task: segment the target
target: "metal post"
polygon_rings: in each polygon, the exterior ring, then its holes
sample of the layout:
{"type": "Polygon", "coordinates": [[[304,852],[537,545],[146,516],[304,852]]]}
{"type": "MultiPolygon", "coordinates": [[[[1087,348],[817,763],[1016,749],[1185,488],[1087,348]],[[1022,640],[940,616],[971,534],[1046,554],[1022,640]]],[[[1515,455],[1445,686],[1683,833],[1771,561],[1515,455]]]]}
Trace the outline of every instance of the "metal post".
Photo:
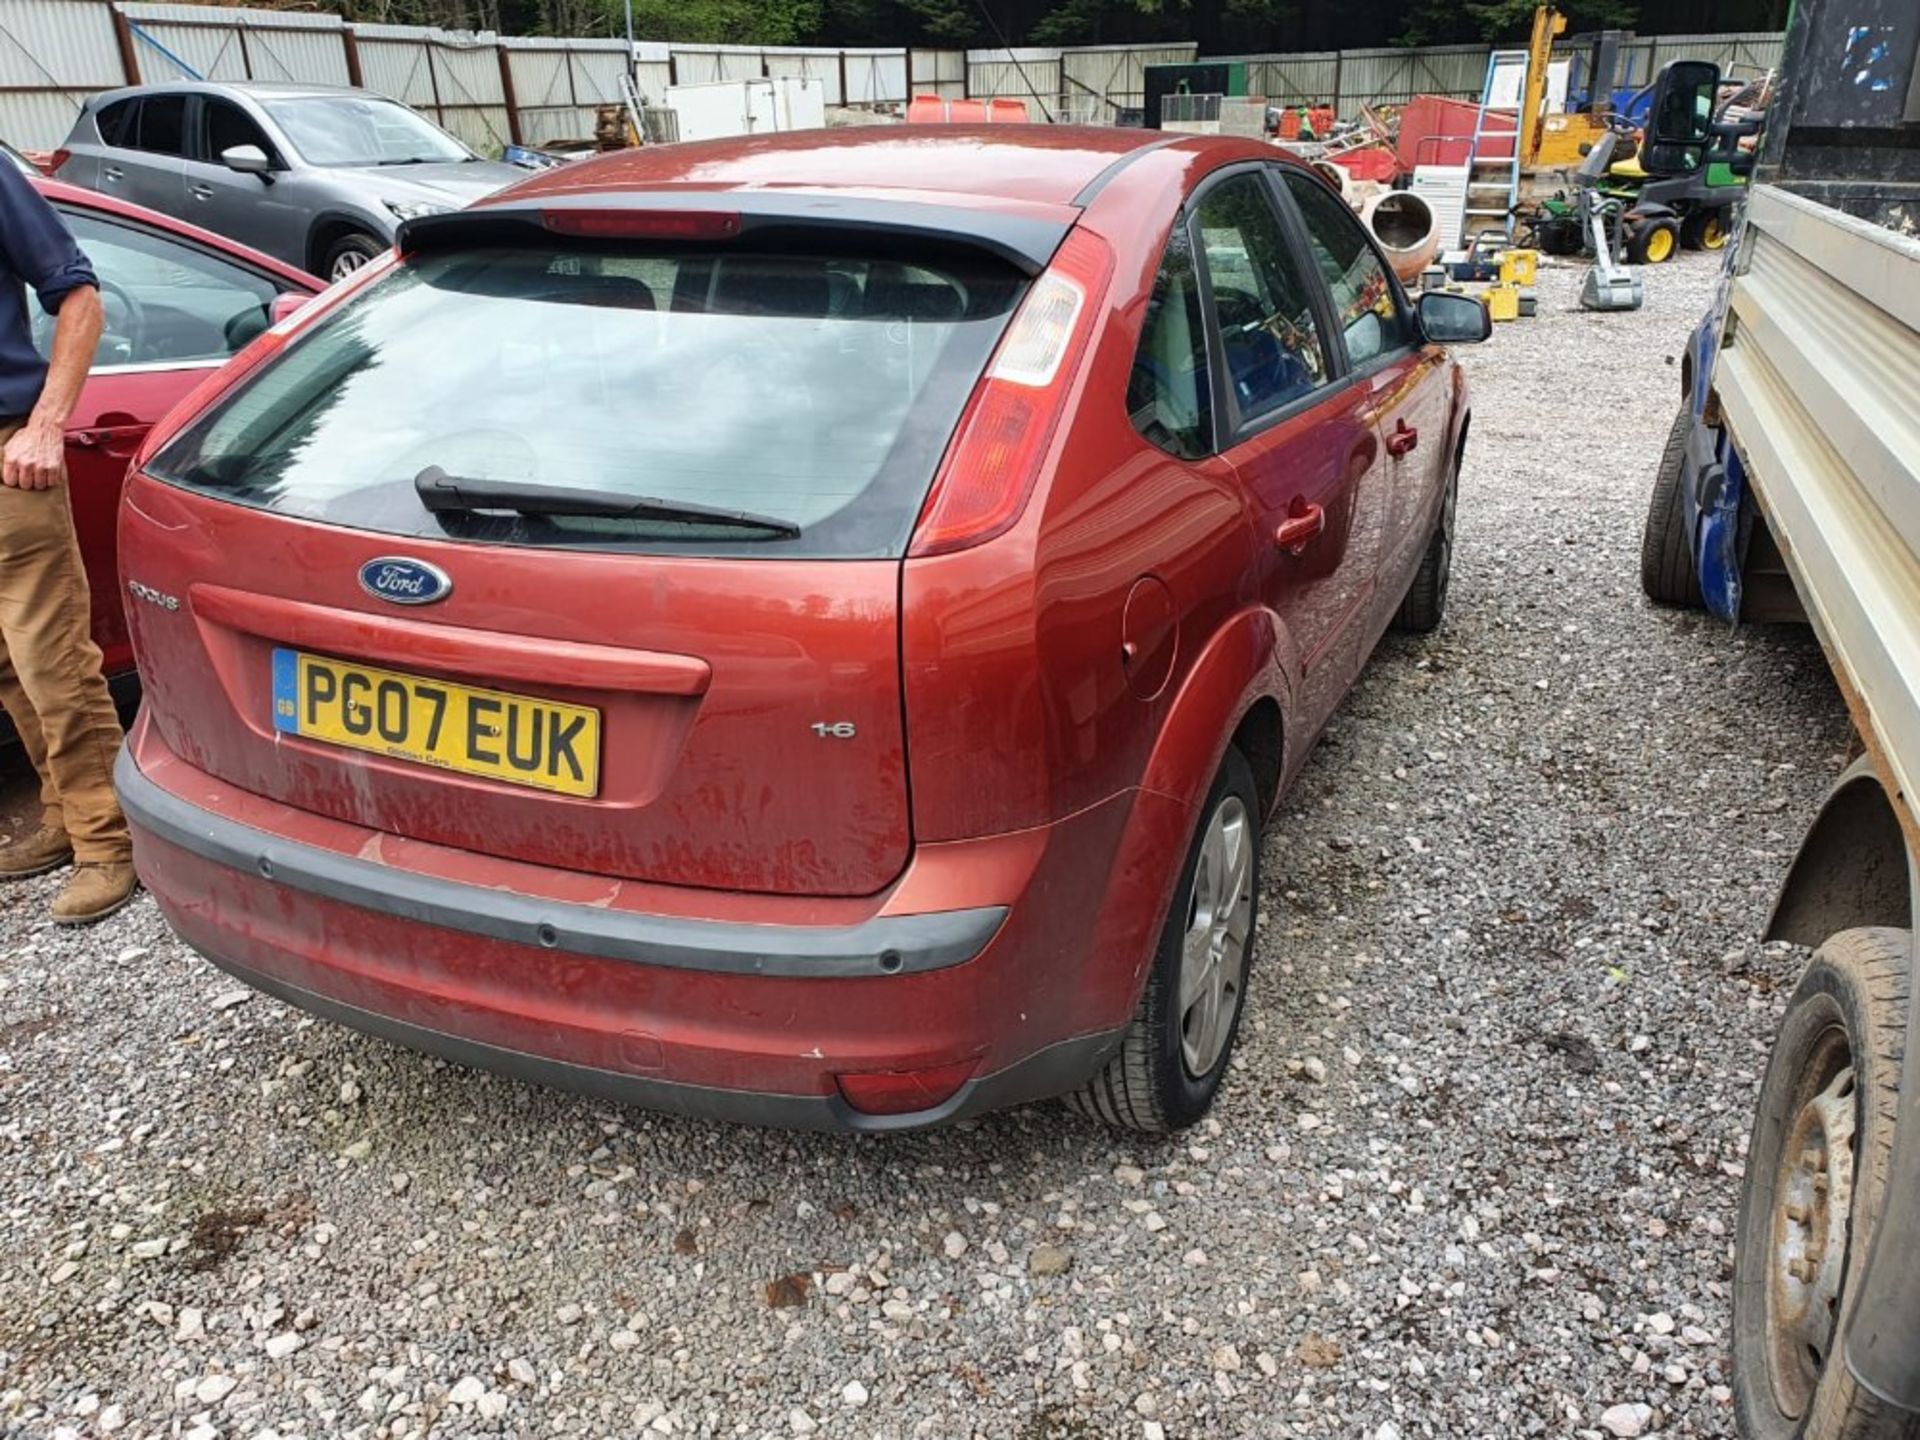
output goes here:
{"type": "Polygon", "coordinates": [[[356,88],[365,88],[356,34],[350,25],[344,25],[341,30],[345,62],[349,84],[356,88]]]}
{"type": "Polygon", "coordinates": [[[126,83],[131,86],[141,84],[141,79],[131,30],[128,20],[116,4],[108,7],[126,83]]]}
{"type": "Polygon", "coordinates": [[[512,74],[509,48],[496,42],[495,47],[507,119],[510,142],[515,145],[523,144],[519,109],[512,74]]]}

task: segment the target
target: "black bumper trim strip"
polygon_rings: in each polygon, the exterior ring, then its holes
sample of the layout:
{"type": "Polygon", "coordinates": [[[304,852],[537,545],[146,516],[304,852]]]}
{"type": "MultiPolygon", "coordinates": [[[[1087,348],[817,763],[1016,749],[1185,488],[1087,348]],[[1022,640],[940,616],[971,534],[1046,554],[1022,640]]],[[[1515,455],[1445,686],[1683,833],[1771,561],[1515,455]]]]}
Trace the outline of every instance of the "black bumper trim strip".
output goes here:
{"type": "Polygon", "coordinates": [[[205,859],[307,893],[385,915],[528,946],[639,964],[730,974],[791,978],[862,978],[924,973],[968,962],[983,952],[1006,918],[1005,906],[872,918],[852,926],[760,925],[645,915],[535,897],[423,875],[286,840],[202,809],[165,790],[143,774],[128,747],[122,747],[115,769],[116,790],[135,834],[136,861],[141,830],[205,859]]]}

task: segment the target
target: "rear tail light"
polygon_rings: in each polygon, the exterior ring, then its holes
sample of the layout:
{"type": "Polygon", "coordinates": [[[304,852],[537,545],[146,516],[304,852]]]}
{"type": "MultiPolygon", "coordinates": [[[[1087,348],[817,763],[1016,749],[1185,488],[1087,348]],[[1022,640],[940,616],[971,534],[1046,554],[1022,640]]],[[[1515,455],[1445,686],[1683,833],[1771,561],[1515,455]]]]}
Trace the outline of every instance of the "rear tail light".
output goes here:
{"type": "Polygon", "coordinates": [[[293,294],[283,293],[270,302],[271,325],[223,366],[206,377],[161,419],[150,431],[132,463],[132,471],[142,471],[152,456],[210,407],[233,386],[280,351],[296,333],[322,319],[345,301],[390,272],[398,262],[398,254],[390,250],[311,298],[299,297],[304,302],[295,306],[293,294]]]}
{"type": "Polygon", "coordinates": [[[909,554],[920,558],[974,546],[1005,532],[1019,518],[1045,459],[1107,286],[1113,260],[1107,245],[1087,231],[1071,231],[1051,265],[1025,296],[963,418],[921,513],[909,554]]]}
{"type": "Polygon", "coordinates": [[[921,1069],[838,1074],[835,1079],[842,1096],[850,1107],[864,1115],[900,1115],[931,1109],[951,1099],[973,1074],[978,1064],[977,1058],[921,1069]]]}
{"type": "Polygon", "coordinates": [[[56,176],[61,168],[71,157],[71,152],[63,147],[52,151],[46,159],[43,168],[45,173],[50,176],[56,176]]]}

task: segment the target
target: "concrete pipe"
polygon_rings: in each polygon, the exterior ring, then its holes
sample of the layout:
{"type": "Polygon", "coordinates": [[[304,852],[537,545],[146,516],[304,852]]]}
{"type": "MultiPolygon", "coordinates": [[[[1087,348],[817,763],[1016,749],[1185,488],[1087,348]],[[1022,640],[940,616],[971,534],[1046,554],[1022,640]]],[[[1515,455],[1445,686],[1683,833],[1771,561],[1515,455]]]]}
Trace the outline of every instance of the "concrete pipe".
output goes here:
{"type": "Polygon", "coordinates": [[[1391,191],[1372,200],[1362,212],[1362,217],[1385,251],[1396,273],[1405,284],[1415,282],[1439,250],[1439,237],[1432,209],[1422,197],[1407,191],[1391,191]]]}

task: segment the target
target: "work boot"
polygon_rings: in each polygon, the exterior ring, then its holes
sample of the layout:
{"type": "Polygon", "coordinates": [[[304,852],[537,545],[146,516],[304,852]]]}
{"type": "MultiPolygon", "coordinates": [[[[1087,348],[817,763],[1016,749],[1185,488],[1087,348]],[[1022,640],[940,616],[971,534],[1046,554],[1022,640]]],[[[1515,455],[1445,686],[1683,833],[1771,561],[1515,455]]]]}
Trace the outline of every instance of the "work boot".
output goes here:
{"type": "Polygon", "coordinates": [[[80,862],[75,865],[73,874],[51,905],[51,914],[57,924],[76,925],[92,923],[115,913],[132,899],[137,883],[132,862],[80,862]]]}
{"type": "Polygon", "coordinates": [[[0,880],[20,879],[44,874],[67,864],[72,858],[72,846],[68,835],[64,829],[44,824],[32,834],[15,839],[0,848],[0,880]]]}

